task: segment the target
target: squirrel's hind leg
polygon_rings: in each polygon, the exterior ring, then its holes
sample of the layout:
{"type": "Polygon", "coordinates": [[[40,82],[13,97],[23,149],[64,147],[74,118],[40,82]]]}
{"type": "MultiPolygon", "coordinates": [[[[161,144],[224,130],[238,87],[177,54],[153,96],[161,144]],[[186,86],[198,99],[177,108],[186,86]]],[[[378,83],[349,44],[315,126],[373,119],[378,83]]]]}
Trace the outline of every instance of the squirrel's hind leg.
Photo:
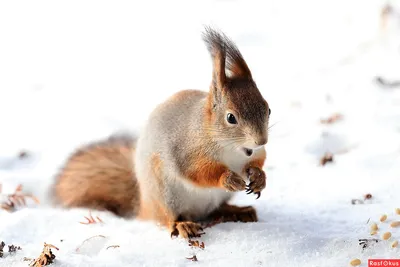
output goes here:
{"type": "Polygon", "coordinates": [[[231,205],[224,203],[217,209],[208,216],[208,220],[209,219],[213,221],[230,222],[257,222],[258,220],[256,211],[252,206],[238,207],[240,206],[231,205]]]}
{"type": "Polygon", "coordinates": [[[190,221],[176,221],[178,222],[174,222],[171,226],[171,237],[176,236],[180,236],[187,239],[188,238],[192,238],[199,237],[203,234],[204,234],[202,226],[198,223],[190,221]]]}

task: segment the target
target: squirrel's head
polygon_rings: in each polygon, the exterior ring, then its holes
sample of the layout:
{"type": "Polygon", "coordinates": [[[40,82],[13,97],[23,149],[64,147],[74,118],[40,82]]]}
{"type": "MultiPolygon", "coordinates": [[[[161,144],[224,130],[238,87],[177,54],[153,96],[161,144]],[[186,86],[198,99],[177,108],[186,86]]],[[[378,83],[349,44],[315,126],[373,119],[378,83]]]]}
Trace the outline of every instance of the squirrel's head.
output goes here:
{"type": "Polygon", "coordinates": [[[208,100],[207,111],[207,123],[209,127],[209,131],[215,138],[220,143],[243,149],[249,157],[252,153],[252,150],[266,144],[268,140],[268,128],[269,118],[271,111],[267,102],[260,93],[248,67],[240,52],[233,42],[223,34],[207,27],[205,32],[203,38],[207,45],[213,61],[213,77],[208,100]]]}

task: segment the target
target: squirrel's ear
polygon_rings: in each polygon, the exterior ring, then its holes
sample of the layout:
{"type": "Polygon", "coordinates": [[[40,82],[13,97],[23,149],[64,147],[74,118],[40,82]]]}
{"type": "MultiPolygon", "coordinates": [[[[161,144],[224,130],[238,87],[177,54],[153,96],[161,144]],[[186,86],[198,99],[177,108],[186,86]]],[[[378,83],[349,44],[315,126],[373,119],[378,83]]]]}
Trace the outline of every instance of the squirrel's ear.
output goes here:
{"type": "Polygon", "coordinates": [[[222,90],[224,87],[226,80],[225,66],[226,56],[226,52],[223,40],[221,35],[216,31],[209,27],[205,27],[205,31],[203,34],[203,39],[207,46],[209,52],[211,56],[213,63],[213,85],[215,89],[222,90]]]}
{"type": "Polygon", "coordinates": [[[233,43],[229,43],[227,47],[227,69],[229,70],[231,78],[243,78],[251,80],[252,78],[251,72],[246,63],[240,52],[237,48],[233,43]]]}
{"type": "Polygon", "coordinates": [[[225,55],[224,51],[218,50],[217,49],[214,53],[213,58],[213,81],[212,81],[214,85],[218,90],[222,90],[224,87],[226,81],[225,64],[225,55]]]}
{"type": "Polygon", "coordinates": [[[213,64],[214,72],[213,79],[217,86],[222,89],[227,79],[226,70],[229,72],[229,78],[242,78],[251,80],[252,78],[251,72],[246,63],[239,50],[233,41],[227,37],[224,33],[217,31],[209,27],[205,27],[205,31],[203,35],[203,39],[207,45],[209,51],[212,57],[214,66],[213,64]]]}

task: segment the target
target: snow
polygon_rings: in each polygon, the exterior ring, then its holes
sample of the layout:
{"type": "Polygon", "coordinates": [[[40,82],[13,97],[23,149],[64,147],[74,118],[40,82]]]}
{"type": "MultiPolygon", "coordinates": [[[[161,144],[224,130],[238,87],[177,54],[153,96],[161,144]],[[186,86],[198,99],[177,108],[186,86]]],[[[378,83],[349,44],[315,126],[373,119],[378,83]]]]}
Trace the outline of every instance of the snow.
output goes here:
{"type": "Polygon", "coordinates": [[[0,266],[27,266],[22,257],[38,257],[45,242],[58,246],[55,266],[349,266],[350,259],[359,258],[366,267],[368,258],[399,258],[399,249],[390,248],[391,241],[400,240],[400,231],[378,221],[385,212],[391,221],[400,219],[393,211],[400,206],[400,89],[382,89],[374,80],[378,74],[388,79],[399,79],[400,59],[400,6],[398,1],[391,1],[397,8],[397,15],[390,16],[385,29],[381,28],[380,11],[386,1],[316,1],[281,1],[207,0],[199,2],[187,1],[72,1],[67,2],[51,1],[4,1],[0,3],[0,182],[3,186],[3,193],[11,193],[20,182],[26,192],[40,198],[40,206],[29,200],[28,206],[12,213],[0,209],[0,241],[23,247],[14,255],[5,254],[0,260],[0,266]],[[183,239],[171,239],[167,231],[153,223],[118,218],[106,212],[92,211],[105,222],[89,225],[79,224],[89,212],[84,209],[63,210],[51,207],[46,194],[54,176],[68,155],[80,144],[105,137],[115,131],[124,130],[135,132],[142,127],[148,114],[154,106],[176,91],[187,88],[207,89],[211,78],[211,62],[200,36],[204,24],[216,25],[234,39],[242,52],[264,97],[269,101],[272,110],[270,139],[267,146],[268,156],[265,168],[268,178],[267,187],[259,200],[240,192],[232,203],[240,205],[254,205],[258,212],[260,223],[225,223],[208,228],[202,239],[206,249],[192,248],[183,239]],[[357,240],[361,238],[370,238],[369,227],[372,222],[379,222],[380,234],[390,230],[393,235],[390,241],[383,241],[363,251],[357,240]],[[343,120],[331,125],[322,125],[319,120],[337,112],[343,115],[343,120]],[[321,167],[317,164],[325,152],[334,152],[334,162],[321,167]],[[362,198],[368,192],[374,197],[364,204],[351,205],[351,199],[362,198]],[[21,151],[28,151],[28,157],[20,159],[16,156],[21,151]],[[195,254],[199,262],[187,260],[195,254]],[[98,235],[90,240],[81,245],[85,239],[98,235]]]}

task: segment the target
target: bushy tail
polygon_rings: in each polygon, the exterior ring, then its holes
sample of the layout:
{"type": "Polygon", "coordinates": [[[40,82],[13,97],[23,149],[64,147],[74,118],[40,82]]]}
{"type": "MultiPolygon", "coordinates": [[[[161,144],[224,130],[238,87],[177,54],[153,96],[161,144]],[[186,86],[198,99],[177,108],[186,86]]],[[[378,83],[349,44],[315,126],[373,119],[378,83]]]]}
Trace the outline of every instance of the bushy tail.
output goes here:
{"type": "Polygon", "coordinates": [[[136,141],[132,136],[124,135],[115,135],[106,140],[90,144],[81,148],[71,155],[57,176],[51,192],[55,203],[64,207],[79,207],[103,210],[108,210],[119,216],[126,217],[130,217],[134,215],[139,207],[139,192],[133,169],[134,168],[133,155],[136,141]]]}

